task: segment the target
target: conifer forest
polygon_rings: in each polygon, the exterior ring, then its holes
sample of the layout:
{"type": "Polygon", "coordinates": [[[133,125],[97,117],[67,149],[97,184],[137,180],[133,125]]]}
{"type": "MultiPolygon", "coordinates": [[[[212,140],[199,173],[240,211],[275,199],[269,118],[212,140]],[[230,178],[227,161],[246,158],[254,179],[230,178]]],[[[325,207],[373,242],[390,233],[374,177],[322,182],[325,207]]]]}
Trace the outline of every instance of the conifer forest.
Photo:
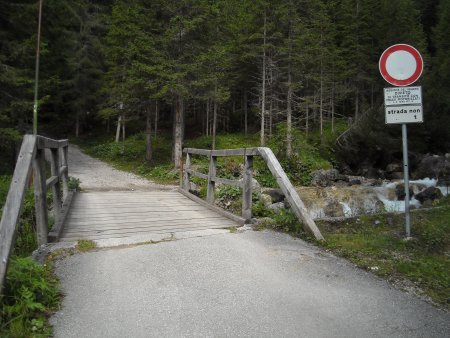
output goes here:
{"type": "MultiPolygon", "coordinates": [[[[414,46],[423,56],[425,68],[418,83],[423,89],[424,123],[409,126],[410,151],[424,153],[449,153],[450,144],[450,0],[151,0],[44,0],[42,10],[38,104],[38,133],[52,137],[76,137],[106,132],[118,140],[138,132],[170,134],[174,164],[178,167],[184,140],[202,135],[211,137],[211,148],[215,147],[215,134],[234,133],[257,135],[260,145],[264,145],[273,137],[282,138],[285,156],[289,157],[293,154],[296,135],[316,134],[319,148],[327,133],[336,134],[332,151],[352,168],[364,161],[376,162],[382,154],[401,153],[401,128],[397,125],[386,125],[384,119],[383,88],[392,86],[382,79],[378,67],[379,56],[390,44],[405,43],[414,46]]],[[[0,0],[0,151],[3,171],[10,173],[23,134],[32,132],[39,0],[0,0]]]]}

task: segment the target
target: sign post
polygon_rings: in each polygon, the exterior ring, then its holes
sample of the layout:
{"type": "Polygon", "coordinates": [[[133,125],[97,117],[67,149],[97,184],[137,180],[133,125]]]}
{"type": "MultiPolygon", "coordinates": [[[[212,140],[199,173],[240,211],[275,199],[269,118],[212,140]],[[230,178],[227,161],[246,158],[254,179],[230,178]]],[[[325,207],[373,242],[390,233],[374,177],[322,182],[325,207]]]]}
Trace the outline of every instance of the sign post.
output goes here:
{"type": "Polygon", "coordinates": [[[407,123],[419,123],[423,122],[423,117],[422,94],[420,86],[412,87],[405,87],[414,83],[421,76],[423,69],[423,60],[420,54],[414,47],[404,44],[397,44],[386,49],[382,54],[379,61],[379,67],[382,77],[389,83],[397,87],[384,88],[385,114],[385,120],[386,124],[402,124],[402,145],[403,151],[404,173],[405,205],[405,222],[406,238],[411,238],[410,211],[409,180],[408,145],[407,144],[407,123]]]}

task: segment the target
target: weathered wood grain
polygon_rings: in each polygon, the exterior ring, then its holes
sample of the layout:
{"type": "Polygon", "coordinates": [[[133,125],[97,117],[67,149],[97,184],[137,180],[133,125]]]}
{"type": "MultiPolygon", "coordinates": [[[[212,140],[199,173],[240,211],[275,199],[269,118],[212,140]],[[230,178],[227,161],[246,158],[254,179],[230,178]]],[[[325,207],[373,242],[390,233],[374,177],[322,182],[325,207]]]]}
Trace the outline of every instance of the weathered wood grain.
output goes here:
{"type": "Polygon", "coordinates": [[[259,152],[258,148],[249,148],[229,149],[215,150],[211,150],[192,148],[186,148],[182,151],[185,153],[193,154],[197,155],[210,156],[222,157],[231,156],[241,156],[252,155],[254,156],[259,154],[259,152]]]}
{"type": "Polygon", "coordinates": [[[215,182],[212,178],[216,176],[217,161],[217,157],[213,156],[210,157],[210,162],[208,175],[207,192],[207,197],[206,199],[208,203],[212,204],[214,203],[215,195],[215,182]]]}
{"type": "Polygon", "coordinates": [[[194,195],[183,190],[180,190],[180,194],[181,193],[190,199],[201,205],[205,206],[205,207],[214,211],[225,217],[226,217],[232,220],[238,224],[243,225],[245,224],[245,220],[241,217],[235,215],[222,209],[221,208],[209,203],[194,195]]]}
{"type": "Polygon", "coordinates": [[[48,237],[49,241],[54,242],[58,240],[61,235],[63,228],[65,222],[70,209],[71,203],[72,202],[75,191],[69,191],[64,201],[61,209],[61,213],[48,235],[48,237]]]}
{"type": "Polygon", "coordinates": [[[25,135],[21,147],[7,197],[3,208],[3,212],[0,224],[0,294],[1,292],[6,274],[9,257],[14,243],[16,231],[23,204],[25,194],[31,171],[32,164],[36,151],[36,137],[32,135],[25,135]]]}
{"type": "Polygon", "coordinates": [[[40,149],[50,148],[51,149],[55,149],[68,146],[69,143],[67,139],[63,140],[57,140],[51,139],[41,136],[37,136],[37,148],[40,149]]]}
{"type": "Polygon", "coordinates": [[[155,233],[168,233],[198,229],[228,228],[238,225],[233,221],[214,211],[187,198],[178,192],[156,191],[152,192],[100,192],[78,193],[74,198],[70,210],[64,223],[64,227],[59,240],[65,241],[84,239],[120,238],[155,233]]]}
{"type": "Polygon", "coordinates": [[[259,152],[261,156],[265,161],[269,169],[276,180],[296,216],[302,221],[304,226],[307,231],[314,235],[317,240],[324,240],[324,238],[314,222],[299,196],[283,169],[270,148],[260,147],[259,152]]]}
{"type": "Polygon", "coordinates": [[[34,172],[34,191],[37,235],[38,245],[46,244],[48,241],[48,223],[47,200],[47,195],[48,181],[50,180],[45,180],[46,175],[45,166],[45,153],[43,149],[37,149],[35,158],[33,162],[34,172]]]}
{"type": "Polygon", "coordinates": [[[246,156],[245,161],[245,167],[243,181],[243,189],[242,216],[246,221],[246,223],[250,223],[252,216],[252,188],[253,166],[253,156],[246,156]]]}

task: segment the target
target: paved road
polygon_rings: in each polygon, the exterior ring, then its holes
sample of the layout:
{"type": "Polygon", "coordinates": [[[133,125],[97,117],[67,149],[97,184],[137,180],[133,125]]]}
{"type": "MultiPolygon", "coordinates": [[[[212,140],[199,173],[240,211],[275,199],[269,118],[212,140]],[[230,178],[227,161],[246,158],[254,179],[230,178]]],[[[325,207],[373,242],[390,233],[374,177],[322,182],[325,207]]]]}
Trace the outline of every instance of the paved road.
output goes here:
{"type": "Polygon", "coordinates": [[[450,315],[439,310],[409,295],[394,289],[385,282],[337,258],[302,241],[281,233],[247,231],[242,233],[227,233],[139,246],[107,249],[72,256],[58,261],[55,267],[65,294],[61,311],[52,317],[56,337],[318,337],[450,337],[450,315]]]}

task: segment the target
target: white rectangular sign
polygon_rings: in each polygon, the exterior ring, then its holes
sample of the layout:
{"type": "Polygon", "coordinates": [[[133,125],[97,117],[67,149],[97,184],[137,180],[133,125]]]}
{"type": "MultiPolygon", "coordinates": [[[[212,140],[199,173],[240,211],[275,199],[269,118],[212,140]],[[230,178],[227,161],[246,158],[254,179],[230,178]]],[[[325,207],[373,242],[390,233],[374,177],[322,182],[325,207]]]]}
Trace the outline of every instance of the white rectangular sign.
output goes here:
{"type": "Polygon", "coordinates": [[[396,87],[384,88],[384,92],[385,106],[410,105],[422,105],[422,99],[421,86],[414,86],[412,87],[396,87]]]}
{"type": "Polygon", "coordinates": [[[419,123],[423,122],[423,109],[422,105],[402,105],[398,106],[385,106],[385,120],[386,124],[393,124],[414,123],[419,123]]]}

